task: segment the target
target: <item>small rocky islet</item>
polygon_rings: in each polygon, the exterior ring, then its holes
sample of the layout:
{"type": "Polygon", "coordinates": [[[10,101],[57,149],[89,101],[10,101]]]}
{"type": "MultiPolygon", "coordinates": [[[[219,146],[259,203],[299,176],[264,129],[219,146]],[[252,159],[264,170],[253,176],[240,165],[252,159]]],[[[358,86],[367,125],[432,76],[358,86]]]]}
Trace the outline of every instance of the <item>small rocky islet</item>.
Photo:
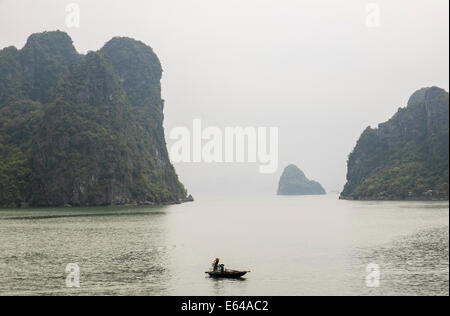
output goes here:
{"type": "Polygon", "coordinates": [[[309,180],[301,170],[295,165],[291,164],[286,167],[283,172],[280,178],[277,193],[277,195],[322,195],[326,193],[321,184],[313,180],[309,180]]]}

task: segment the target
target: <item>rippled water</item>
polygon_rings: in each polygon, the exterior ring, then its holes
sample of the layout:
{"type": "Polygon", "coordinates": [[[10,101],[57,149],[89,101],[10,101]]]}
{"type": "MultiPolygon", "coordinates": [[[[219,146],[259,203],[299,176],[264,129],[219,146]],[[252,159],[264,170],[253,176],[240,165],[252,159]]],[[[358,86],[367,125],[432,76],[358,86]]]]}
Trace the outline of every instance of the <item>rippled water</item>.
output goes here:
{"type": "Polygon", "coordinates": [[[195,203],[160,207],[121,207],[52,209],[0,210],[0,295],[247,295],[449,295],[449,202],[369,202],[339,201],[335,195],[303,197],[198,197],[195,203]],[[253,271],[243,280],[213,280],[203,274],[214,257],[220,257],[228,267],[253,271]],[[65,268],[68,263],[77,263],[80,268],[80,288],[66,288],[66,275],[65,268]],[[380,283],[378,288],[366,287],[366,265],[376,263],[380,269],[380,283]]]}

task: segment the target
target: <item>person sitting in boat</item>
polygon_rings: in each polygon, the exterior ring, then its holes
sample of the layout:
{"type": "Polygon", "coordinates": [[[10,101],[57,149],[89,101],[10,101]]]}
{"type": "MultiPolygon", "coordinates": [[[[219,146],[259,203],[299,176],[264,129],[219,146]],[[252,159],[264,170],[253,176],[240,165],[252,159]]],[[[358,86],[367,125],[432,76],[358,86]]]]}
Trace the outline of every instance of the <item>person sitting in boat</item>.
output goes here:
{"type": "Polygon", "coordinates": [[[214,272],[218,271],[219,263],[220,259],[218,258],[216,258],[213,263],[212,266],[213,266],[213,270],[214,272]]]}

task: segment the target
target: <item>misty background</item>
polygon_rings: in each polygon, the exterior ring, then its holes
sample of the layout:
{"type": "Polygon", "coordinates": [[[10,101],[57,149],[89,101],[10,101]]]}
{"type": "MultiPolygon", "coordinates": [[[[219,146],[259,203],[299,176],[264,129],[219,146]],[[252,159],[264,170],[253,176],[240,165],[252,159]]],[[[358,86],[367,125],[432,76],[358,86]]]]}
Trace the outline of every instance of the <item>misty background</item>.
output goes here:
{"type": "Polygon", "coordinates": [[[229,126],[276,126],[279,130],[279,167],[277,173],[266,175],[258,173],[259,164],[177,163],[175,167],[182,181],[192,195],[231,193],[256,194],[275,194],[280,174],[286,165],[294,162],[309,178],[320,182],[326,190],[340,192],[345,182],[347,157],[364,129],[387,120],[401,107],[405,106],[410,95],[419,88],[436,85],[449,91],[449,0],[348,0],[344,1],[326,0],[297,1],[293,0],[127,0],[68,1],[58,0],[0,0],[0,49],[12,45],[22,48],[29,34],[60,29],[68,33],[80,53],[99,49],[113,36],[128,36],[142,41],[153,48],[163,66],[162,95],[165,100],[165,124],[168,149],[174,141],[168,138],[171,129],[178,126],[192,127],[193,118],[201,118],[203,127],[216,126],[222,129],[229,126]],[[66,26],[66,5],[76,2],[80,7],[80,28],[66,26]],[[367,25],[367,4],[379,8],[379,26],[367,25]]]}

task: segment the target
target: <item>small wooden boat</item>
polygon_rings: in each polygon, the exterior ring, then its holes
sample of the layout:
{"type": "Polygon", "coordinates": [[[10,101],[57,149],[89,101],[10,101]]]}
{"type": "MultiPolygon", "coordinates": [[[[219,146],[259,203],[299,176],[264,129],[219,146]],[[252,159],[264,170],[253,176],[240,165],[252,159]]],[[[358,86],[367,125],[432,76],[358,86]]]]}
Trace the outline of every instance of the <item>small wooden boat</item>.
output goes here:
{"type": "Polygon", "coordinates": [[[220,258],[217,258],[213,261],[211,270],[205,272],[207,275],[208,273],[210,277],[215,278],[240,278],[246,274],[251,271],[236,271],[238,270],[225,269],[224,264],[219,264],[220,258]]]}
{"type": "Polygon", "coordinates": [[[250,271],[239,271],[226,269],[223,271],[206,271],[205,273],[209,274],[210,277],[217,278],[240,278],[242,277],[250,271]]]}

